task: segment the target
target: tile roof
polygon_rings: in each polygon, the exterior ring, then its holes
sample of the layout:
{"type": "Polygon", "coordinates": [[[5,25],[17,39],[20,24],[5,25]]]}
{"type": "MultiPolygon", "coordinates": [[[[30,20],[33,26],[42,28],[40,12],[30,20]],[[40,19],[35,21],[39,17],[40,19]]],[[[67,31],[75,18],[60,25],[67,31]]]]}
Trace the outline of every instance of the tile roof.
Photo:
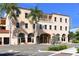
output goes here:
{"type": "Polygon", "coordinates": [[[9,33],[9,30],[0,30],[0,33],[9,33]]]}

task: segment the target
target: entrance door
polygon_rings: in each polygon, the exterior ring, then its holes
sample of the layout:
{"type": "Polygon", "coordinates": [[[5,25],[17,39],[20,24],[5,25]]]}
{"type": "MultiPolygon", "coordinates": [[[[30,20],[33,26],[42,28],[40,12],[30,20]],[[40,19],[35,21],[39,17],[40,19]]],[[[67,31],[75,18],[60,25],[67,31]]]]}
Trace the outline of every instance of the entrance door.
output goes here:
{"type": "Polygon", "coordinates": [[[2,38],[0,36],[0,45],[2,45],[2,38]]]}
{"type": "Polygon", "coordinates": [[[25,43],[25,34],[23,33],[19,33],[18,38],[18,44],[25,43]]]}
{"type": "Polygon", "coordinates": [[[9,37],[4,37],[4,44],[9,44],[9,37]]]}
{"type": "Polygon", "coordinates": [[[41,34],[40,37],[40,43],[49,43],[50,39],[50,35],[46,33],[45,34],[41,34]]]}
{"type": "Polygon", "coordinates": [[[34,35],[35,34],[32,33],[28,34],[28,41],[29,43],[33,43],[34,41],[34,35]]]}

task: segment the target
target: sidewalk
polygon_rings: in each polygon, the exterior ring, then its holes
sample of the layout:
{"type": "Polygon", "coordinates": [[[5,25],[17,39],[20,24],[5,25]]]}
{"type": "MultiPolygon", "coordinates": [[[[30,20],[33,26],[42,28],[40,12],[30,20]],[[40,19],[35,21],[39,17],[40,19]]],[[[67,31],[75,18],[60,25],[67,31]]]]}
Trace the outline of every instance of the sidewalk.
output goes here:
{"type": "Polygon", "coordinates": [[[48,55],[51,56],[58,54],[72,54],[72,56],[75,56],[77,51],[76,52],[76,48],[74,47],[66,49],[65,50],[57,51],[40,51],[39,49],[39,52],[51,52],[55,54],[48,55]]]}

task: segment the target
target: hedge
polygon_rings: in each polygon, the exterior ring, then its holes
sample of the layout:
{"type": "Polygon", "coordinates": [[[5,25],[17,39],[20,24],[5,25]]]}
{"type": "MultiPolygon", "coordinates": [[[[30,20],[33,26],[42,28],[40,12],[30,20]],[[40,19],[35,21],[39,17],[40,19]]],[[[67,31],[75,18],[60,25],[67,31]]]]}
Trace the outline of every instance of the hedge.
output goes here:
{"type": "Polygon", "coordinates": [[[69,47],[66,45],[56,45],[48,47],[48,51],[61,51],[59,50],[67,49],[69,47]]]}

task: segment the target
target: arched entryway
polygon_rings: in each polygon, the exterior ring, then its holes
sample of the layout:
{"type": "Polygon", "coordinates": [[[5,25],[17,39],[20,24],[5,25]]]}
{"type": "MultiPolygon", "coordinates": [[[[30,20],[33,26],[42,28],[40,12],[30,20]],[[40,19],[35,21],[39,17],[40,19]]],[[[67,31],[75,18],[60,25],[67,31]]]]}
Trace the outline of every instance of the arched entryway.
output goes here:
{"type": "Polygon", "coordinates": [[[62,36],[62,41],[65,41],[66,35],[64,33],[62,36]]]}
{"type": "Polygon", "coordinates": [[[52,37],[52,43],[55,44],[59,43],[60,39],[60,34],[54,34],[52,37]]]}
{"type": "Polygon", "coordinates": [[[34,40],[34,34],[33,33],[29,33],[28,36],[28,40],[29,44],[31,41],[33,44],[34,40]]]}
{"type": "Polygon", "coordinates": [[[25,43],[25,34],[23,33],[19,33],[18,38],[18,44],[25,43]]]}
{"type": "Polygon", "coordinates": [[[60,34],[56,34],[57,40],[58,41],[60,41],[60,34]]]}
{"type": "Polygon", "coordinates": [[[41,34],[40,37],[39,42],[42,43],[49,43],[50,39],[50,34],[44,33],[45,34],[41,34]]]}

